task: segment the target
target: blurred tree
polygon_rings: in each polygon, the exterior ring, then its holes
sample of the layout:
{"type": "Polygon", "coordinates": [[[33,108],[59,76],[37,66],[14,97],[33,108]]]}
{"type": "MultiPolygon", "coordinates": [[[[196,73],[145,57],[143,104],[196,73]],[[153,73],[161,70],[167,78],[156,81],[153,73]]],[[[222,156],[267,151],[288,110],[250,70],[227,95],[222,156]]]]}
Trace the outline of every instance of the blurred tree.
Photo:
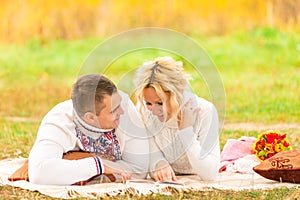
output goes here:
{"type": "Polygon", "coordinates": [[[279,20],[279,25],[292,25],[294,26],[299,23],[298,22],[300,6],[300,1],[298,0],[273,0],[274,2],[274,11],[276,14],[278,22],[279,20]]]}
{"type": "Polygon", "coordinates": [[[21,42],[30,39],[40,39],[44,40],[59,39],[71,39],[92,36],[106,36],[133,28],[149,26],[171,28],[187,34],[224,34],[230,31],[238,29],[250,29],[254,27],[268,26],[276,28],[291,28],[295,30],[299,30],[299,20],[300,0],[241,0],[237,1],[231,0],[188,0],[184,1],[180,0],[125,0],[66,0],[62,1],[58,0],[45,1],[37,0],[1,0],[0,13],[0,42],[21,42]]]}
{"type": "Polygon", "coordinates": [[[267,12],[266,10],[267,14],[267,17],[268,25],[271,27],[275,26],[274,25],[273,13],[274,7],[274,0],[267,0],[267,12]]]}

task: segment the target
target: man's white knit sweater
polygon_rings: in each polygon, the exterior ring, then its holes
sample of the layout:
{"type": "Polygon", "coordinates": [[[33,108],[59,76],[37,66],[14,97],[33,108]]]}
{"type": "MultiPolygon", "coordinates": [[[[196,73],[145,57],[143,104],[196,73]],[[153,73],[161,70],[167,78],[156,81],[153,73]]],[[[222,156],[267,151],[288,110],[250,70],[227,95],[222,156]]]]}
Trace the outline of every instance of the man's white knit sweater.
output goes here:
{"type": "MultiPolygon", "coordinates": [[[[76,137],[75,122],[74,124],[75,115],[71,99],[57,105],[50,111],[46,115],[40,125],[35,143],[29,155],[29,178],[30,182],[37,184],[66,185],[70,185],[79,181],[83,181],[101,173],[101,167],[103,173],[103,163],[105,160],[98,161],[93,157],[86,158],[78,160],[68,160],[62,159],[62,154],[72,150],[84,150],[81,141],[76,137]]],[[[147,174],[149,162],[149,148],[147,135],[143,123],[134,106],[127,95],[119,90],[119,92],[122,97],[122,101],[121,105],[124,111],[124,115],[121,115],[119,127],[115,131],[120,147],[122,159],[115,162],[110,162],[110,167],[115,167],[131,173],[133,178],[145,178],[147,174]]],[[[98,129],[90,126],[91,129],[98,129]]]]}

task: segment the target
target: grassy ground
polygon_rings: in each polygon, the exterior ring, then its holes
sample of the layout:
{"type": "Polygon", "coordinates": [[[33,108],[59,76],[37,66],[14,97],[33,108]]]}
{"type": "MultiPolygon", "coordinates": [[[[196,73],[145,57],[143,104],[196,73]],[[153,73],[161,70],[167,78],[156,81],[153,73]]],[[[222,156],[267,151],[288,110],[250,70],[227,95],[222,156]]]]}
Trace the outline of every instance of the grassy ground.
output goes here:
{"type": "MultiPolygon", "coordinates": [[[[300,193],[299,189],[293,189],[284,188],[282,189],[264,190],[248,191],[244,191],[238,192],[227,190],[229,191],[222,191],[218,190],[210,191],[200,191],[184,193],[176,193],[172,196],[162,195],[159,194],[155,195],[143,196],[138,198],[129,196],[105,197],[101,199],[113,199],[117,200],[130,199],[140,199],[144,200],[149,199],[153,199],[157,200],[164,199],[168,200],[177,199],[209,200],[214,199],[230,200],[233,199],[248,199],[269,200],[276,199],[278,200],[295,199],[295,200],[299,198],[300,193]]],[[[17,199],[21,200],[28,199],[55,199],[50,197],[43,195],[37,192],[29,192],[25,190],[18,188],[14,188],[10,186],[0,186],[0,200],[13,199],[17,199]]],[[[90,198],[78,198],[78,200],[86,200],[90,198]]]]}
{"type": "MultiPolygon", "coordinates": [[[[294,149],[300,149],[300,63],[300,35],[290,32],[281,32],[267,28],[262,29],[256,29],[249,32],[237,32],[220,37],[206,37],[198,36],[194,37],[207,51],[219,70],[226,92],[226,113],[225,124],[220,137],[222,148],[228,138],[238,138],[245,135],[256,137],[265,126],[271,127],[276,124],[297,124],[291,128],[282,126],[278,129],[287,133],[294,149]],[[246,129],[235,126],[228,126],[232,124],[238,124],[242,122],[254,124],[246,129]]],[[[2,147],[0,154],[0,159],[22,156],[27,157],[35,138],[38,127],[42,118],[56,103],[69,98],[72,85],[76,79],[82,63],[89,53],[103,39],[86,39],[79,41],[56,41],[52,42],[38,41],[30,41],[23,45],[0,45],[0,140],[2,147]]],[[[154,198],[198,199],[297,199],[300,194],[298,189],[276,189],[269,191],[244,191],[240,192],[226,191],[196,192],[181,194],[175,194],[171,197],[159,196],[154,198]]],[[[163,52],[151,51],[149,52],[137,52],[122,58],[113,64],[117,69],[106,73],[113,78],[117,78],[127,71],[139,65],[143,60],[160,55],[163,52]]],[[[52,199],[35,192],[31,192],[7,186],[0,186],[0,199],[52,199]]],[[[192,74],[194,79],[191,83],[193,87],[201,89],[196,91],[202,96],[209,99],[209,94],[203,81],[197,74],[192,74]]]]}

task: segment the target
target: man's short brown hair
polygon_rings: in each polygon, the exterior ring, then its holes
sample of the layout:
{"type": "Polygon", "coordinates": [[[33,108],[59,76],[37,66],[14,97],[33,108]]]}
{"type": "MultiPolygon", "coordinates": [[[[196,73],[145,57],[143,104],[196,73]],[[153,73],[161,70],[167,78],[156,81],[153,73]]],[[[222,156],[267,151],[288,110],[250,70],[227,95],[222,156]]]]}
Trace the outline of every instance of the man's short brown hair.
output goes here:
{"type": "Polygon", "coordinates": [[[91,112],[97,115],[99,115],[104,106],[102,103],[105,95],[111,95],[118,90],[117,89],[114,83],[110,80],[104,76],[99,74],[87,74],[89,75],[84,75],[79,78],[74,85],[72,92],[71,98],[73,103],[73,106],[77,114],[82,118],[86,112],[91,112]]]}

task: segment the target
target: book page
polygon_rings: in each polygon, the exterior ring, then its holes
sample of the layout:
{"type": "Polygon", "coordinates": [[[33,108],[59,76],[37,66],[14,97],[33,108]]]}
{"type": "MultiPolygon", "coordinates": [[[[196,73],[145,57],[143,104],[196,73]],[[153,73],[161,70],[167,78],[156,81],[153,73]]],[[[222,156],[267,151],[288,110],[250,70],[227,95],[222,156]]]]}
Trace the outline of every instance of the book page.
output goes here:
{"type": "Polygon", "coordinates": [[[132,184],[142,184],[151,185],[152,187],[155,186],[162,185],[179,186],[184,186],[184,183],[172,181],[155,181],[147,179],[131,179],[133,180],[128,180],[127,179],[126,184],[134,185],[132,184]]]}

